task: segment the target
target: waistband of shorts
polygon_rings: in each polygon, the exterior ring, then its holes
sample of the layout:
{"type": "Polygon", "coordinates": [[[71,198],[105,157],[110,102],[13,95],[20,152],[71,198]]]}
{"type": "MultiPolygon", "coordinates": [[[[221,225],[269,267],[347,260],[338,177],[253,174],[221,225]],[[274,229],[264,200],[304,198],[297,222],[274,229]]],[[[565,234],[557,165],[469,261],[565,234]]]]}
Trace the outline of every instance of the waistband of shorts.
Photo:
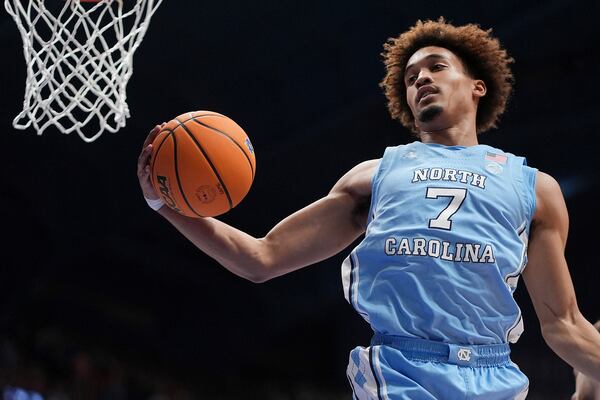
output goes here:
{"type": "Polygon", "coordinates": [[[389,346],[400,351],[406,358],[417,361],[428,361],[446,363],[462,366],[480,367],[505,365],[510,363],[510,346],[506,343],[487,345],[454,344],[415,338],[412,338],[375,333],[371,341],[371,345],[382,345],[389,346]]]}

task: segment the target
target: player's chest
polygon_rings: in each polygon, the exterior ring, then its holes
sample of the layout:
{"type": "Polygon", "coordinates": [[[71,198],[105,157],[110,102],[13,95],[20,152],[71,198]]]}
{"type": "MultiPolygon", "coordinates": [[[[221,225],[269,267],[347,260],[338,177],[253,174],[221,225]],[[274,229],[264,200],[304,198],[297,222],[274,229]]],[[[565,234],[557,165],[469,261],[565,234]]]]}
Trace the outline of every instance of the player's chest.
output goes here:
{"type": "Polygon", "coordinates": [[[406,207],[415,210],[425,207],[436,199],[451,199],[457,204],[465,202],[464,207],[469,205],[473,207],[503,209],[509,210],[519,206],[520,202],[515,187],[514,177],[508,166],[493,162],[477,159],[459,159],[434,158],[426,160],[406,160],[391,167],[383,176],[379,183],[379,200],[390,204],[401,203],[406,207]]]}

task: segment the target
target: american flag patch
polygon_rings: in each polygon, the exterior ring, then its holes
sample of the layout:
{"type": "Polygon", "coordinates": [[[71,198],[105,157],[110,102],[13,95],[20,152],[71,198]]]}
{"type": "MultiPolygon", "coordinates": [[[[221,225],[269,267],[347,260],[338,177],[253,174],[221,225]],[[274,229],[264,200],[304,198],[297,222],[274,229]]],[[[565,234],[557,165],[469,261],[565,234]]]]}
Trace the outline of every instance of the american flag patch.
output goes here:
{"type": "Polygon", "coordinates": [[[507,156],[490,152],[486,152],[485,160],[493,161],[500,164],[506,164],[507,160],[507,156]]]}

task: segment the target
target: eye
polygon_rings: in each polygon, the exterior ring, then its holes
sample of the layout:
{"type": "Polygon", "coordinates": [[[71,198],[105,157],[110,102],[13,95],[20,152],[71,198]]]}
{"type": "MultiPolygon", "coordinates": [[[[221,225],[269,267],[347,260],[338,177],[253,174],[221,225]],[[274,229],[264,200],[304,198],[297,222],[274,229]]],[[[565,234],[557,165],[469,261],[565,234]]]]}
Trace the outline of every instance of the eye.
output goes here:
{"type": "Polygon", "coordinates": [[[407,83],[408,85],[412,85],[415,81],[416,80],[416,76],[414,75],[412,75],[407,78],[407,83]]]}
{"type": "Polygon", "coordinates": [[[438,71],[446,67],[446,65],[438,63],[436,64],[434,64],[431,68],[432,71],[438,71]]]}

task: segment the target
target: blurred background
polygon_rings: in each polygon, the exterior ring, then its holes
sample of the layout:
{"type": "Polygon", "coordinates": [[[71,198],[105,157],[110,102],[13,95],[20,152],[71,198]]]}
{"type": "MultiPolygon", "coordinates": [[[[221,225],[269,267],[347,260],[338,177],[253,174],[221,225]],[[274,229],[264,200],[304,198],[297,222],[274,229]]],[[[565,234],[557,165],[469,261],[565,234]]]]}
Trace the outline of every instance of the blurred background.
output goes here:
{"type": "MultiPolygon", "coordinates": [[[[344,399],[351,398],[345,372],[349,350],[369,342],[371,330],[343,299],[339,267],[351,248],[312,267],[257,285],[234,276],[195,248],[144,203],[136,176],[136,158],[151,127],[189,110],[214,110],[235,119],[251,137],[257,156],[257,173],[251,192],[238,207],[219,218],[259,238],[288,214],[325,195],[341,175],[361,161],[380,157],[385,147],[414,141],[407,131],[389,117],[379,83],[385,73],[380,55],[384,41],[411,27],[417,20],[444,16],[455,24],[474,22],[492,30],[516,61],[514,94],[498,128],[481,136],[480,141],[526,157],[529,163],[559,179],[571,215],[570,237],[566,251],[581,310],[592,322],[600,318],[595,208],[600,200],[597,137],[599,73],[597,20],[600,10],[598,1],[402,1],[226,1],[165,2],[156,13],[145,38],[134,58],[134,73],[127,89],[131,118],[119,133],[106,133],[91,145],[50,128],[40,137],[33,130],[15,131],[11,122],[21,109],[26,71],[19,32],[7,12],[0,13],[0,42],[3,53],[0,78],[0,145],[5,164],[0,170],[1,283],[0,294],[0,383],[6,394],[38,399],[344,399]]],[[[545,345],[523,283],[515,294],[523,312],[526,331],[513,349],[513,358],[531,380],[529,399],[568,399],[574,386],[572,370],[545,345]]]]}

